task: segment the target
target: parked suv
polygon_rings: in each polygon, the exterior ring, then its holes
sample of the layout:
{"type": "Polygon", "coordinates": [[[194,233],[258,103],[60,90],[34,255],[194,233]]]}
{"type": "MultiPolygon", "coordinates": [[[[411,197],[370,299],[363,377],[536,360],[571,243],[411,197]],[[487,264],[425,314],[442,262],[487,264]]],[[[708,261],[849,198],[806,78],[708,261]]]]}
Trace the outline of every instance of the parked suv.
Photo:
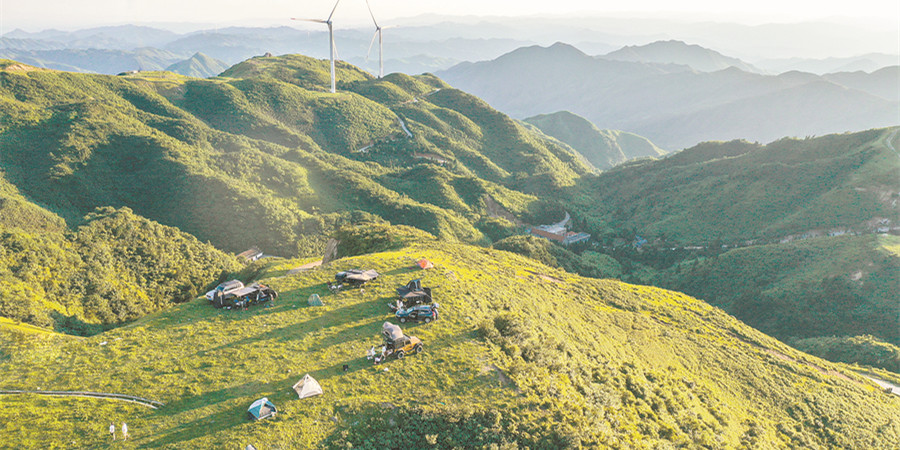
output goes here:
{"type": "Polygon", "coordinates": [[[431,305],[418,305],[396,311],[395,315],[402,324],[408,321],[424,321],[426,324],[438,318],[438,309],[439,305],[435,303],[431,305]]]}

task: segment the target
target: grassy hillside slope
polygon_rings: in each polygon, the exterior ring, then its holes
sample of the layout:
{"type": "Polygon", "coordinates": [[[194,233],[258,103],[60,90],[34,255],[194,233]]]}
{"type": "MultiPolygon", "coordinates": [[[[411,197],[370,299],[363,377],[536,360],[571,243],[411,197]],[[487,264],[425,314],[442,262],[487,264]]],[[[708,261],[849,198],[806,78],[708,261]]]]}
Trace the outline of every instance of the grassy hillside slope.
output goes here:
{"type": "Polygon", "coordinates": [[[900,344],[900,304],[897,300],[897,291],[900,286],[900,257],[889,250],[900,246],[900,237],[870,235],[814,239],[788,244],[757,246],[732,250],[712,258],[689,260],[664,271],[654,283],[696,296],[724,309],[750,325],[781,339],[871,334],[896,345],[900,344]]]}
{"type": "Polygon", "coordinates": [[[30,396],[0,396],[3,435],[23,446],[105,446],[109,422],[128,422],[132,438],[124,447],[181,448],[243,446],[251,443],[259,447],[500,447],[561,448],[596,445],[617,448],[655,448],[661,445],[720,447],[889,447],[900,439],[900,427],[893,418],[900,401],[850,370],[798,352],[750,328],[703,302],[672,292],[574,276],[509,253],[454,244],[427,242],[393,251],[339,260],[328,267],[303,274],[284,275],[289,263],[271,266],[264,280],[282,292],[276,305],[241,311],[214,310],[203,298],[89,339],[1,331],[0,386],[11,389],[79,389],[140,395],[167,403],[159,411],[121,402],[30,396]],[[404,326],[425,342],[425,352],[374,367],[362,356],[377,340],[394,288],[415,277],[436,288],[442,316],[436,323],[404,326]],[[336,270],[371,266],[384,275],[366,289],[327,294],[324,284],[336,270]],[[266,396],[281,409],[277,417],[254,424],[246,419],[246,409],[253,400],[266,396]],[[326,394],[299,401],[289,387],[307,372],[318,379],[326,394]],[[408,268],[421,255],[436,263],[436,268],[425,272],[408,268]],[[305,300],[312,293],[322,294],[326,307],[308,307],[305,300]]]}
{"type": "Polygon", "coordinates": [[[225,254],[172,227],[167,227],[135,215],[126,208],[119,210],[104,208],[90,214],[83,225],[71,232],[51,228],[25,230],[0,224],[0,315],[14,320],[52,328],[62,332],[78,334],[92,334],[167,307],[174,303],[182,303],[204,292],[203,288],[228,274],[237,272],[242,267],[234,257],[225,254]]]}
{"type": "Polygon", "coordinates": [[[803,139],[784,139],[765,145],[738,141],[705,143],[657,161],[641,161],[621,166],[583,183],[584,191],[567,196],[574,210],[597,216],[621,230],[633,230],[646,237],[662,237],[673,242],[700,244],[716,240],[728,242],[762,238],[775,239],[817,231],[820,235],[832,230],[871,232],[886,218],[894,227],[898,224],[897,181],[896,175],[900,170],[900,159],[894,149],[898,142],[896,128],[803,139]],[[885,142],[894,139],[890,147],[885,142]]]}
{"type": "MultiPolygon", "coordinates": [[[[326,62],[294,55],[254,59],[231,68],[216,79],[200,80],[164,73],[143,73],[122,77],[76,74],[39,70],[6,60],[0,73],[0,100],[4,105],[0,138],[0,165],[8,181],[28,198],[75,224],[96,207],[127,206],[142,216],[173,226],[229,251],[241,251],[255,244],[273,254],[317,253],[334,224],[349,220],[355,210],[398,223],[411,225],[449,239],[483,243],[484,232],[495,233],[484,199],[486,195],[516,217],[541,213],[533,192],[557,192],[591,170],[574,150],[528,129],[471,96],[449,88],[432,76],[411,77],[395,75],[380,81],[353,67],[342,63],[338,74],[341,90],[336,96],[323,92],[328,79],[326,62]]],[[[507,236],[514,228],[511,222],[499,226],[507,236]]]]}
{"type": "Polygon", "coordinates": [[[557,139],[569,145],[580,153],[597,168],[606,169],[631,159],[646,157],[658,157],[666,153],[647,139],[637,135],[617,130],[602,130],[582,117],[567,111],[561,111],[551,114],[538,115],[524,120],[528,123],[534,125],[544,133],[557,139]]]}

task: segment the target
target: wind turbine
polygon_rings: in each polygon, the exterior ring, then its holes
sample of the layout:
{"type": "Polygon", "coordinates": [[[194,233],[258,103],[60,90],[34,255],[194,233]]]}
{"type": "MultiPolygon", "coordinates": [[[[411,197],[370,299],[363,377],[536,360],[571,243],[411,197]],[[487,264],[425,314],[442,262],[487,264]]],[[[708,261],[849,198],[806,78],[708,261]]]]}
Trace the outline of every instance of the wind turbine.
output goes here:
{"type": "Polygon", "coordinates": [[[375,18],[368,0],[366,0],[366,3],[376,29],[369,47],[366,58],[368,59],[370,53],[373,45],[377,36],[379,45],[379,77],[377,78],[382,78],[384,76],[383,53],[383,29],[377,22],[375,18]]]}
{"type": "Polygon", "coordinates": [[[295,20],[319,23],[323,23],[327,25],[329,31],[330,47],[330,53],[331,93],[335,93],[336,91],[335,60],[336,50],[333,32],[333,26],[332,17],[340,1],[341,0],[337,0],[330,14],[326,20],[316,19],[307,19],[291,18],[291,20],[295,20]]]}

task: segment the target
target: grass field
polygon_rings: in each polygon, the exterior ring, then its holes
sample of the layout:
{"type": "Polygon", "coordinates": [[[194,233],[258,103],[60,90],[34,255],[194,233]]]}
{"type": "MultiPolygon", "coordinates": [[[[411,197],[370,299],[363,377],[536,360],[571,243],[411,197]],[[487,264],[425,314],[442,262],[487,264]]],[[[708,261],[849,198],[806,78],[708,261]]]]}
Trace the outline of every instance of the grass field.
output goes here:
{"type": "Polygon", "coordinates": [[[254,443],[258,448],[341,447],[478,447],[494,445],[554,448],[603,445],[622,448],[677,446],[737,447],[742,443],[776,447],[881,447],[900,438],[900,425],[892,417],[900,402],[846,368],[802,354],[744,325],[719,310],[681,294],[607,280],[584,279],[509,253],[454,244],[428,244],[340,260],[320,269],[288,276],[285,271],[299,261],[273,261],[263,279],[282,293],[275,304],[242,311],[216,310],[201,298],[90,338],[23,332],[6,322],[0,326],[0,389],[85,390],[131,394],[165,402],[158,410],[121,402],[30,396],[0,396],[3,441],[27,448],[93,448],[107,444],[109,422],[128,422],[133,440],[116,446],[142,448],[229,448],[254,443]],[[424,340],[425,352],[375,367],[363,357],[369,347],[380,343],[379,333],[396,287],[418,277],[434,288],[442,316],[436,323],[403,326],[405,331],[424,340]],[[376,269],[384,275],[364,289],[330,294],[325,285],[335,271],[359,266],[376,269]],[[247,420],[246,407],[264,395],[280,408],[279,416],[257,423],[247,420]],[[318,379],[326,394],[298,401],[290,386],[308,372],[318,379]],[[411,269],[414,259],[425,255],[437,265],[432,271],[411,269]],[[308,307],[305,300],[314,292],[323,297],[325,307],[308,307]]]}

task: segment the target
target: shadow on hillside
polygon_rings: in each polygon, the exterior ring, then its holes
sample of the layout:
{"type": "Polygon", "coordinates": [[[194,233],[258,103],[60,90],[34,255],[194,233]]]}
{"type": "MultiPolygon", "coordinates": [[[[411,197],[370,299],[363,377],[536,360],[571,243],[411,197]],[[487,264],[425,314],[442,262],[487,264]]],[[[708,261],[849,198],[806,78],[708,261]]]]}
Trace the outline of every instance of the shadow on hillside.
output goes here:
{"type": "Polygon", "coordinates": [[[247,406],[236,406],[181,425],[172,429],[172,431],[150,442],[139,446],[141,448],[163,447],[185,442],[197,438],[218,433],[227,429],[241,424],[237,418],[245,418],[249,422],[246,409],[247,406]]]}
{"type": "MultiPolygon", "coordinates": [[[[361,330],[362,328],[374,326],[376,322],[383,320],[376,310],[381,310],[380,303],[364,302],[325,311],[321,314],[305,321],[269,330],[253,336],[246,337],[206,350],[201,351],[196,354],[200,357],[204,357],[208,354],[224,349],[244,346],[265,341],[276,340],[286,341],[299,338],[311,332],[317,331],[337,323],[366,319],[371,319],[365,324],[337,333],[346,338],[348,333],[361,330]]],[[[334,337],[327,338],[333,341],[334,337]]]]}
{"type": "Polygon", "coordinates": [[[423,272],[418,266],[412,264],[408,266],[399,267],[395,269],[386,272],[381,275],[383,276],[390,276],[408,273],[423,272]]]}
{"type": "Polygon", "coordinates": [[[199,408],[205,407],[236,398],[263,392],[267,389],[268,384],[257,381],[252,381],[237,386],[233,386],[193,396],[180,398],[175,401],[171,401],[158,411],[160,415],[169,416],[179,414],[199,408]]]}

